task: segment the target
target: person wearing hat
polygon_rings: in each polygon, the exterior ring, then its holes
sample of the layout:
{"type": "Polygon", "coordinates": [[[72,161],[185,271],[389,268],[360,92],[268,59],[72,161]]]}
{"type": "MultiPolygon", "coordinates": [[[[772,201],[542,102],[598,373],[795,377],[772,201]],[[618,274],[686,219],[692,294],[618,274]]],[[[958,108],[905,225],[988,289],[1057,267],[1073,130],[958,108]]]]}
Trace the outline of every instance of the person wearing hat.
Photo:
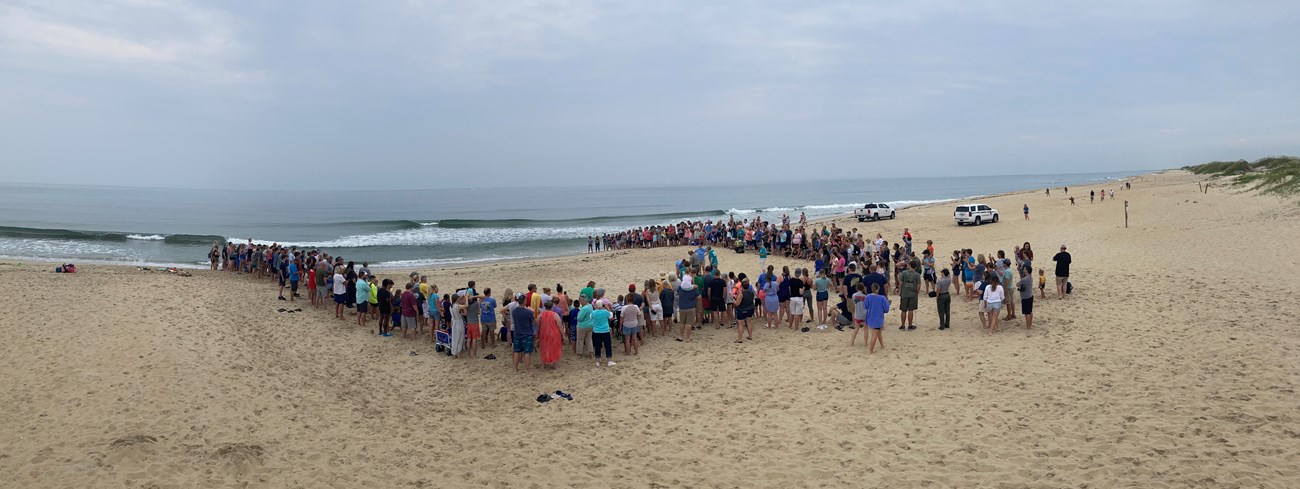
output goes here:
{"type": "Polygon", "coordinates": [[[1058,296],[1058,300],[1063,300],[1065,299],[1070,267],[1072,261],[1071,256],[1067,251],[1066,245],[1062,244],[1059,252],[1052,258],[1056,265],[1056,271],[1055,273],[1058,296]]]}

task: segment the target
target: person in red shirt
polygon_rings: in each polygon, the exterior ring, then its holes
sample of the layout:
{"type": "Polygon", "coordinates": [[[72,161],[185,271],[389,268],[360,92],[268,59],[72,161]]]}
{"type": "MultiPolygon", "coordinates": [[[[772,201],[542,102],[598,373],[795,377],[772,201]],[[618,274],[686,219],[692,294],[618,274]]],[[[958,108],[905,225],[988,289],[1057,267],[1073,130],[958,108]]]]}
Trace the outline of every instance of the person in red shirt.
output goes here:
{"type": "Polygon", "coordinates": [[[417,299],[412,291],[414,284],[408,281],[400,297],[401,309],[401,326],[403,329],[403,338],[407,338],[409,333],[413,339],[417,333],[416,329],[417,313],[417,299]]]}

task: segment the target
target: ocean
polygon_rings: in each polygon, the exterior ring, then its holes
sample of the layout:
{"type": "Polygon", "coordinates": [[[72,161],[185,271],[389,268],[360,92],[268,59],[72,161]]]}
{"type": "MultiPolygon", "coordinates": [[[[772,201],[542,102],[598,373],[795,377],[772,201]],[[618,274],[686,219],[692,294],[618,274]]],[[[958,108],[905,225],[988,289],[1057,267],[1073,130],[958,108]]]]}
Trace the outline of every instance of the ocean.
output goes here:
{"type": "Polygon", "coordinates": [[[595,186],[364,191],[294,191],[179,189],[0,183],[0,257],[5,259],[128,264],[203,268],[213,241],[276,243],[314,249],[379,266],[412,268],[585,253],[587,236],[685,220],[765,217],[774,219],[787,212],[794,221],[802,211],[811,219],[846,214],[868,202],[887,202],[900,207],[993,194],[1121,179],[1143,171],[1074,174],[874,179],[738,185],[678,186],[595,186]]]}

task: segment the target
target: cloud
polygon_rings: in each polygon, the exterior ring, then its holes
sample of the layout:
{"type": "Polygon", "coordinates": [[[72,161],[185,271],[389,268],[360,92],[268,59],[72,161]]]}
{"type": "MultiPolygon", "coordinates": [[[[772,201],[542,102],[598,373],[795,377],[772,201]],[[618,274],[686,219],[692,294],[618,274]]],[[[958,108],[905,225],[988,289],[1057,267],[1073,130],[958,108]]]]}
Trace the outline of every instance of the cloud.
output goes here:
{"type": "Polygon", "coordinates": [[[231,20],[223,14],[180,1],[126,0],[107,0],[95,2],[21,2],[0,7],[0,38],[6,41],[0,52],[9,52],[8,63],[29,69],[71,72],[104,71],[176,78],[213,83],[228,83],[253,79],[257,75],[236,69],[232,64],[243,47],[235,39],[231,20]]]}

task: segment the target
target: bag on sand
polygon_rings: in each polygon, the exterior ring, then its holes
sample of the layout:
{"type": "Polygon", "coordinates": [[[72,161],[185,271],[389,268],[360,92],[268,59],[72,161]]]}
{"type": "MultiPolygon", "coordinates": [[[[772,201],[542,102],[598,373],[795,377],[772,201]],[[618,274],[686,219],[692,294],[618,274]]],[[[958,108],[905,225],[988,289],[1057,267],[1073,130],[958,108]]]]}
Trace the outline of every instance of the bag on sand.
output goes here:
{"type": "Polygon", "coordinates": [[[1072,283],[1067,281],[1066,288],[1066,292],[1067,294],[1071,294],[1073,289],[1073,287],[1072,283]]]}

